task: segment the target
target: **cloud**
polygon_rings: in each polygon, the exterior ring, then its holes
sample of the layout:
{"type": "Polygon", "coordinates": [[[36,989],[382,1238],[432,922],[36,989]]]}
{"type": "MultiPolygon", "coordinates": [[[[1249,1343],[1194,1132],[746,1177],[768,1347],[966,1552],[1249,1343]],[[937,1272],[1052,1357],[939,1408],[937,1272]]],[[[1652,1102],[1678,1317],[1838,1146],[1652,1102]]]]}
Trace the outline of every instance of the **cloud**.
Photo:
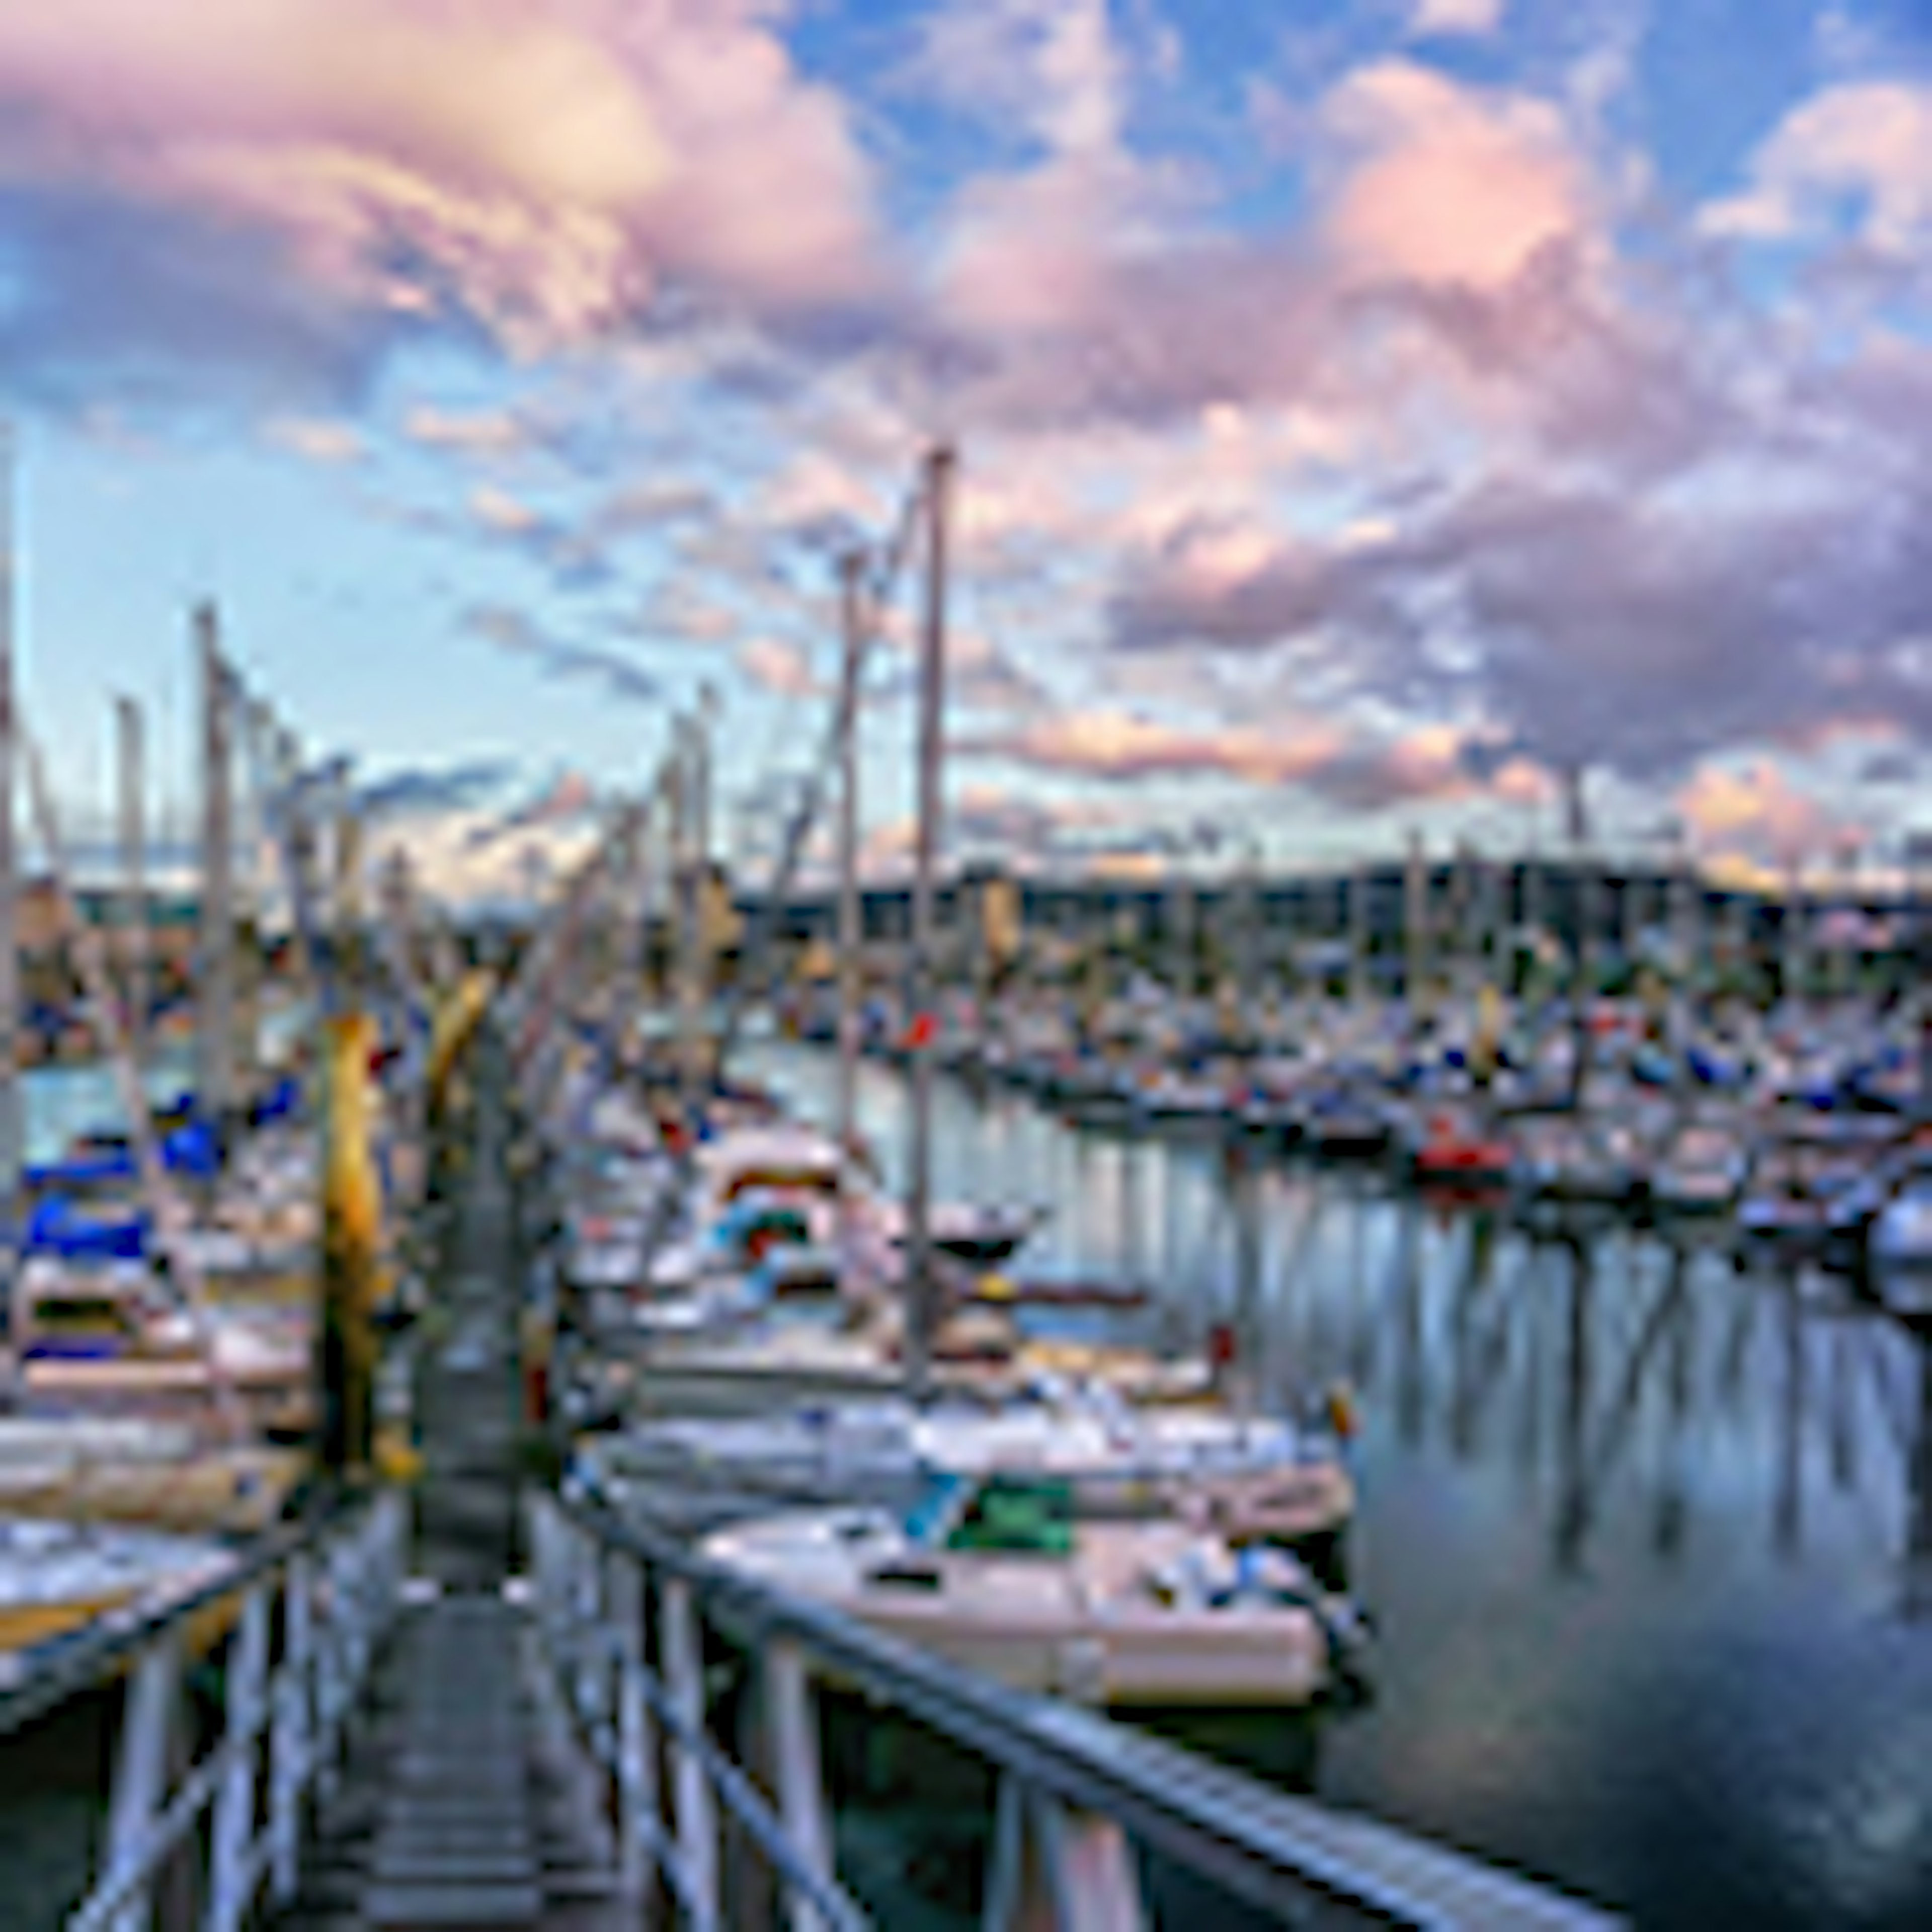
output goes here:
{"type": "Polygon", "coordinates": [[[825,695],[828,688],[813,670],[808,656],[797,645],[773,638],[762,637],[748,640],[737,652],[737,662],[741,670],[763,690],[784,699],[806,699],[825,695]]]}
{"type": "Polygon", "coordinates": [[[617,555],[626,543],[646,533],[705,528],[718,514],[718,505],[707,488],[668,479],[623,488],[577,507],[544,508],[494,483],[482,484],[470,490],[460,518],[432,511],[425,520],[429,524],[517,552],[541,568],[558,590],[581,591],[602,587],[616,574],[617,555]]]}
{"type": "Polygon", "coordinates": [[[914,52],[901,78],[916,91],[975,116],[993,130],[1010,136],[1016,127],[1034,146],[1060,152],[1111,148],[1120,140],[1130,58],[1119,44],[1116,23],[1106,0],[955,0],[932,10],[920,23],[914,52]]]}
{"type": "Polygon", "coordinates": [[[204,364],[236,356],[338,382],[362,379],[390,342],[427,327],[525,348],[584,340],[633,323],[674,290],[782,322],[866,297],[879,274],[871,173],[838,97],[800,74],[760,1],[470,0],[197,0],[192,14],[148,0],[71,0],[58,9],[11,8],[0,14],[0,171],[9,244],[30,293],[0,344],[34,364],[66,368],[98,356],[178,356],[190,314],[204,364]]]}
{"type": "Polygon", "coordinates": [[[1855,210],[1856,231],[1863,242],[1883,255],[1922,255],[1932,226],[1932,86],[1900,81],[1870,80],[1828,86],[1788,112],[1750,159],[1745,188],[1704,208],[1701,223],[1708,233],[1748,240],[1783,240],[1814,229],[1829,228],[1848,202],[1855,210]]]}
{"type": "Polygon", "coordinates": [[[558,677],[586,679],[599,685],[608,696],[625,701],[656,706],[664,701],[664,689],[658,679],[632,658],[620,652],[564,641],[551,636],[526,613],[506,605],[484,604],[470,606],[459,616],[458,628],[508,652],[532,659],[546,674],[558,677]]]}
{"type": "Polygon", "coordinates": [[[554,829],[595,814],[598,803],[594,787],[581,772],[566,770],[536,790],[514,808],[497,817],[472,825],[464,835],[464,850],[472,854],[488,849],[519,834],[554,829]]]}
{"type": "Polygon", "coordinates": [[[529,447],[535,438],[533,427],[526,417],[510,409],[447,411],[428,404],[410,409],[403,420],[403,433],[410,440],[424,447],[468,455],[492,457],[514,454],[529,447]]]}
{"type": "Polygon", "coordinates": [[[367,442],[362,433],[350,424],[332,419],[286,416],[273,418],[265,427],[264,435],[274,446],[310,461],[326,466],[356,463],[367,453],[367,442]]]}
{"type": "Polygon", "coordinates": [[[1502,771],[1516,793],[1533,782],[1521,760],[1505,752],[1485,762],[1483,741],[1452,724],[1426,725],[1390,736],[1348,736],[1330,725],[1285,718],[1275,723],[1185,727],[1118,710],[1064,712],[1004,731],[962,734],[952,743],[956,756],[1016,764],[1034,771],[1122,785],[1152,779],[1226,779],[1262,788],[1297,787],[1351,809],[1371,812],[1406,800],[1468,796],[1502,771]]]}
{"type": "Polygon", "coordinates": [[[1765,758],[1733,765],[1708,764],[1676,794],[1675,807],[1700,848],[1726,852],[1755,862],[1795,863],[1808,856],[1815,858],[1849,837],[1862,837],[1861,831],[1796,786],[1778,766],[1765,758]]]}
{"type": "Polygon", "coordinates": [[[656,586],[640,608],[620,616],[615,626],[624,633],[652,642],[670,641],[713,646],[736,636],[742,627],[739,615],[723,604],[692,588],[680,578],[656,586]]]}
{"type": "Polygon", "coordinates": [[[368,818],[418,818],[472,808],[502,789],[514,775],[515,766],[506,759],[479,759],[452,765],[406,768],[364,782],[357,790],[357,802],[368,818]]]}
{"type": "Polygon", "coordinates": [[[1493,288],[1511,281],[1543,248],[1591,231],[1596,224],[1590,176],[1557,109],[1532,97],[1465,87],[1414,62],[1394,59],[1354,70],[1331,92],[1320,108],[1322,127],[1342,154],[1341,171],[1323,218],[1323,242],[1353,278],[1493,288]]]}
{"type": "Polygon", "coordinates": [[[1197,644],[1261,656],[1286,650],[1314,654],[1336,694],[1394,705],[1408,716],[1466,716],[1540,764],[1558,768],[1603,764],[1638,778],[1676,772],[1724,748],[1799,742],[1829,722],[1888,717],[1899,730],[1932,730],[1932,666],[1910,640],[1932,633],[1932,542],[1924,532],[1932,473],[1901,483],[1882,508],[1826,478],[1801,490],[1754,488],[1738,501],[1718,500],[1713,480],[1682,499],[1634,497],[1610,486],[1517,478],[1413,505],[1400,523],[1352,544],[1280,542],[1217,557],[1209,533],[1186,532],[1131,562],[1115,586],[1108,617],[1115,646],[1135,651],[1197,644]]]}
{"type": "Polygon", "coordinates": [[[961,712],[1000,714],[1037,713],[1052,704],[1052,694],[1046,686],[1011,653],[980,632],[956,632],[950,640],[947,688],[948,703],[961,712]]]}
{"type": "Polygon", "coordinates": [[[983,784],[963,787],[949,807],[946,830],[949,844],[956,852],[970,856],[999,856],[1028,862],[1088,857],[1108,848],[1108,839],[1132,815],[1132,808],[1120,800],[1088,798],[1044,798],[983,784]]]}
{"type": "Polygon", "coordinates": [[[1417,0],[1409,23],[1410,34],[1417,38],[1456,36],[1481,37],[1495,34],[1501,26],[1505,9],[1505,0],[1417,0]]]}
{"type": "Polygon", "coordinates": [[[1252,728],[1220,731],[1178,727],[1126,712],[1105,710],[1064,713],[1005,731],[964,736],[954,741],[957,756],[998,760],[1044,770],[1119,783],[1155,777],[1235,776],[1254,784],[1294,782],[1318,770],[1337,749],[1334,740],[1318,733],[1299,740],[1252,728]]]}

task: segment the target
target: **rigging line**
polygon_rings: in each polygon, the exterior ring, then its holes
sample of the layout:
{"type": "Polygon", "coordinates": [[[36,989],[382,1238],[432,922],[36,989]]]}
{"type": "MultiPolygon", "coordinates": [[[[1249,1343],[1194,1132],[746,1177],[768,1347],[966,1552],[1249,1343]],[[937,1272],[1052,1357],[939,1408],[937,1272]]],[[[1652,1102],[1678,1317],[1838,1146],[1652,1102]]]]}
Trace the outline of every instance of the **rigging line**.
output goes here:
{"type": "Polygon", "coordinates": [[[926,480],[922,470],[916,482],[908,488],[901,507],[899,520],[889,542],[877,553],[876,566],[867,590],[874,610],[881,610],[888,602],[910,556],[918,535],[926,500],[926,480]]]}
{"type": "Polygon", "coordinates": [[[247,1418],[230,1370],[220,1354],[203,1274],[192,1246],[188,1209],[168,1174],[141,1074],[134,1060],[113,990],[102,931],[81,909],[39,742],[16,706],[15,722],[32,814],[39,830],[60,922],[124,1114],[142,1198],[152,1218],[172,1291],[186,1314],[208,1372],[210,1390],[225,1431],[238,1442],[247,1433],[247,1418]]]}
{"type": "MultiPolygon", "coordinates": [[[[776,953],[775,939],[781,903],[790,889],[824,796],[845,731],[857,728],[860,705],[846,706],[842,694],[834,710],[824,751],[815,766],[808,771],[800,800],[788,825],[768,884],[756,944],[746,948],[746,966],[764,952],[776,953]]],[[[907,492],[897,526],[868,584],[862,584],[861,619],[856,646],[861,681],[866,660],[880,632],[884,608],[910,555],[926,500],[926,484],[923,472],[907,492]]],[[[735,1041],[754,978],[764,980],[766,993],[778,981],[775,964],[763,974],[746,969],[734,982],[719,1044],[718,1063],[722,1066],[735,1041]]]]}

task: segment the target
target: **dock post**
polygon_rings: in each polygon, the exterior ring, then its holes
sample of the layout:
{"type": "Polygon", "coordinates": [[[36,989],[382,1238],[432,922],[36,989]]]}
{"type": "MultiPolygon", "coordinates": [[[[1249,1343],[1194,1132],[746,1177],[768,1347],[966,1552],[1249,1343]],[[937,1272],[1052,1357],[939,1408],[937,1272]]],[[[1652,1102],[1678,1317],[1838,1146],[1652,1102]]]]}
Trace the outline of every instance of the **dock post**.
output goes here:
{"type": "MultiPolygon", "coordinates": [[[[704,1763],[697,1750],[681,1738],[674,1738],[672,1746],[675,1830],[690,1916],[701,1928],[716,1924],[718,1900],[718,1832],[715,1801],[704,1763]]],[[[681,1723],[694,1731],[705,1723],[700,1645],[691,1585],[675,1579],[666,1579],[659,1587],[658,1598],[662,1666],[673,1708],[681,1723]]]]}
{"type": "MultiPolygon", "coordinates": [[[[810,1873],[829,1882],[832,1877],[830,1826],[825,1802],[819,1730],[814,1691],[805,1654],[796,1641],[782,1639],[766,1646],[760,1660],[765,1730],[772,1756],[779,1810],[789,1840],[810,1873]]],[[[787,1914],[794,1932],[814,1932],[820,1921],[816,1910],[794,1889],[787,1914]]]]}
{"type": "Polygon", "coordinates": [[[314,1582],[311,1559],[303,1553],[290,1558],[284,1577],[283,1661],[277,1681],[272,1718],[270,1786],[271,1897],[278,1904],[285,1905],[295,1898],[299,1880],[300,1808],[312,1737],[314,1642],[312,1614],[314,1582]]]}
{"type": "Polygon", "coordinates": [[[619,1880],[622,1897],[638,1907],[642,1923],[648,1927],[654,1920],[655,1861],[662,1831],[658,1814],[656,1727],[644,1694],[646,1592],[640,1565],[628,1556],[612,1555],[606,1583],[610,1617],[618,1652],[617,1700],[619,1880]]]}
{"type": "MultiPolygon", "coordinates": [[[[113,1784],[108,1828],[108,1870],[116,1875],[142,1864],[166,1786],[172,1736],[178,1720],[181,1659],[178,1634],[171,1630],[156,1640],[142,1657],[128,1688],[113,1784]]],[[[152,1880],[114,1915],[110,1932],[147,1932],[152,1918],[152,1880]]]]}
{"type": "Polygon", "coordinates": [[[1009,1774],[1000,1785],[992,1869],[988,1874],[982,1932],[1140,1932],[1147,1923],[1134,1851],[1119,1825],[1110,1819],[1073,1810],[1009,1774]]]}
{"type": "Polygon", "coordinates": [[[240,1624],[231,1642],[226,1673],[226,1741],[230,1758],[224,1771],[213,1824],[212,1896],[208,1910],[208,1932],[241,1932],[255,1888],[250,1874],[256,1805],[257,1737],[266,1710],[269,1604],[266,1586],[257,1584],[245,1598],[240,1624]]]}

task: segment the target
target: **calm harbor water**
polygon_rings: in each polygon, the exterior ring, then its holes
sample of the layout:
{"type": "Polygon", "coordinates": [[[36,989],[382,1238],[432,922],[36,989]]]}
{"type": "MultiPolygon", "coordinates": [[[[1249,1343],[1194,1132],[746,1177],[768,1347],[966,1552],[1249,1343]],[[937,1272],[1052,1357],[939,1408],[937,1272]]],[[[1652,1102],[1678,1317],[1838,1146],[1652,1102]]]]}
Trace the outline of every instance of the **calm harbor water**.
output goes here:
{"type": "MultiPolygon", "coordinates": [[[[1143,1324],[1156,1340],[1198,1346],[1210,1323],[1232,1322],[1270,1402],[1298,1406],[1346,1379],[1363,1406],[1355,1576],[1382,1630],[1372,1704],[1321,1720],[1312,1757],[1318,1792],[1574,1890],[1654,1927],[1922,1928],[1932,1922],[1932,1358],[1908,1335],[1813,1274],[1739,1271],[1714,1244],[1618,1226],[1534,1237],[1496,1211],[1432,1205],[1364,1176],[1064,1126],[1028,1100],[940,1082],[935,1126],[940,1194],[1050,1202],[1054,1218],[1025,1257],[1034,1271],[1108,1271],[1145,1280],[1157,1300],[1143,1324]]],[[[763,1047],[757,1067],[810,1114],[830,1115],[834,1068],[821,1050],[763,1047]]],[[[861,1085],[863,1125],[896,1180],[906,1096],[897,1075],[868,1066],[861,1085]]]]}

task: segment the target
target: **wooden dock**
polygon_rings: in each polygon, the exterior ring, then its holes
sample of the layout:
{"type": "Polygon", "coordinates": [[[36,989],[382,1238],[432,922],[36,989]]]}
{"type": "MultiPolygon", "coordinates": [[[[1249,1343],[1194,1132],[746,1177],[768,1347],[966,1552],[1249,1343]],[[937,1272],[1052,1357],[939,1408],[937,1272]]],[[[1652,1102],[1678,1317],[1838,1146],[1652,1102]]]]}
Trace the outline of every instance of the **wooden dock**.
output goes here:
{"type": "Polygon", "coordinates": [[[573,1750],[545,1689],[518,1578],[521,1426],[518,1322],[520,1299],[518,1248],[505,1165],[504,1112],[493,1105],[480,1109],[444,1270],[446,1288],[424,1335],[416,1388],[422,1462],[404,1595],[334,1798],[318,1810],[300,1898],[277,1922],[296,1932],[535,1927],[595,1932],[616,1922],[601,1910],[610,1851],[578,1790],[573,1750]]]}

